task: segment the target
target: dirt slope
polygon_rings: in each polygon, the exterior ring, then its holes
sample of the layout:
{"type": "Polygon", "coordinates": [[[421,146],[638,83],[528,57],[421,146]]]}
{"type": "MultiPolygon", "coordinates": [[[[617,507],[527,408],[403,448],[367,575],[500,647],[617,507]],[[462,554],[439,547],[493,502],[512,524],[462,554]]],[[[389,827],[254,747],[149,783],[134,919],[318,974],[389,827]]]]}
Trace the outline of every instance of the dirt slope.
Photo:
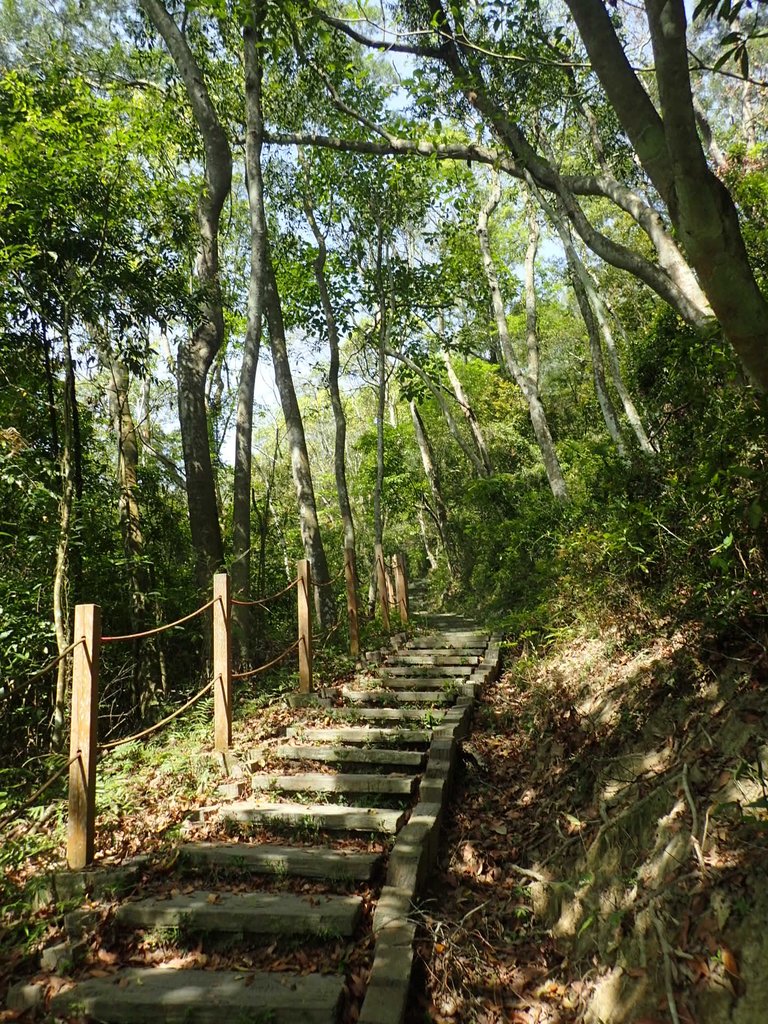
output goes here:
{"type": "Polygon", "coordinates": [[[423,909],[422,974],[414,995],[410,1021],[516,1024],[763,1024],[768,1018],[768,913],[767,828],[768,723],[765,690],[768,661],[764,648],[755,643],[730,658],[711,650],[693,631],[639,641],[612,633],[563,641],[544,655],[509,651],[506,672],[482,697],[452,817],[446,824],[442,870],[423,909]]]}

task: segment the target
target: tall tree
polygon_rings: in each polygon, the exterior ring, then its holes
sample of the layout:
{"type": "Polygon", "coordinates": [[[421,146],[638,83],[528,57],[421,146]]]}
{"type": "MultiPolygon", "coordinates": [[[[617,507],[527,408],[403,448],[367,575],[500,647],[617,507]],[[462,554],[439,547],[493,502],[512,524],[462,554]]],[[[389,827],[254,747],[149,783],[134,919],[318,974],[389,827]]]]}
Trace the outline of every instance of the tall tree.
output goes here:
{"type": "Polygon", "coordinates": [[[219,269],[219,228],[222,209],[231,189],[232,157],[228,138],[212,100],[206,78],[185,36],[160,0],[139,0],[141,7],[163,40],[183,82],[204,149],[204,182],[197,201],[198,235],[194,265],[197,305],[197,321],[193,329],[180,341],[176,361],[179,415],[183,446],[190,527],[197,558],[197,577],[201,588],[209,588],[212,574],[223,565],[224,556],[210,446],[206,397],[206,384],[211,365],[223,342],[224,319],[219,269]]]}

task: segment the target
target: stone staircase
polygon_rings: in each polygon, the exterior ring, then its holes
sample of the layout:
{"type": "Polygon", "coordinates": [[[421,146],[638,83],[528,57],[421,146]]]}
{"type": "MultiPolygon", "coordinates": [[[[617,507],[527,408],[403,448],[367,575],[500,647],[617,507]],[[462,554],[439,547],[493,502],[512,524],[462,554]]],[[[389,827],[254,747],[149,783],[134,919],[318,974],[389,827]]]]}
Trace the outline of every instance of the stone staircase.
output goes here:
{"type": "MultiPolygon", "coordinates": [[[[318,720],[340,723],[291,727],[282,738],[239,756],[235,766],[241,778],[226,790],[232,798],[198,809],[189,819],[187,840],[179,846],[175,872],[192,871],[194,882],[150,895],[135,890],[140,873],[124,872],[128,894],[114,910],[110,924],[115,933],[166,932],[196,941],[204,950],[224,941],[228,949],[283,942],[359,941],[372,928],[374,943],[370,977],[359,1020],[365,1024],[401,1022],[407,997],[414,934],[413,901],[436,855],[439,818],[448,792],[458,741],[468,728],[472,701],[479,686],[497,670],[498,643],[464,621],[441,616],[430,632],[377,657],[334,694],[339,706],[318,709],[318,720]],[[294,886],[302,879],[324,883],[323,890],[306,895],[294,886]],[[387,855],[359,848],[367,839],[390,851],[387,855]],[[284,841],[252,841],[253,830],[284,841]],[[285,837],[300,832],[304,846],[285,837]],[[236,886],[221,885],[222,876],[236,886]]],[[[330,1024],[339,1020],[344,994],[345,974],[124,966],[103,977],[89,977],[62,987],[49,1006],[52,1016],[128,1024],[151,1021],[205,1024],[213,1021],[330,1024]]],[[[87,911],[73,916],[71,942],[88,933],[87,911]]],[[[17,1009],[30,994],[18,986],[8,1005],[17,1009]]]]}

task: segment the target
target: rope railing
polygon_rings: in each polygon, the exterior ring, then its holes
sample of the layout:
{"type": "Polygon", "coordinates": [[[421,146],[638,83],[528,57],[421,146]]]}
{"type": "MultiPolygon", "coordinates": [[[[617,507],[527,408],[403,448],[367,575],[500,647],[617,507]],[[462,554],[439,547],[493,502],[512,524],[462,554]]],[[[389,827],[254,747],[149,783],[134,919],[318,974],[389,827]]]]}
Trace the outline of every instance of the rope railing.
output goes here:
{"type": "Polygon", "coordinates": [[[201,607],[185,616],[171,623],[166,624],[141,632],[133,634],[114,636],[102,636],[100,639],[103,644],[122,641],[127,641],[141,639],[159,634],[176,627],[190,620],[203,613],[213,606],[217,598],[213,598],[201,607]]]}
{"type": "Polygon", "coordinates": [[[285,587],[281,590],[273,594],[261,599],[245,600],[232,598],[232,604],[239,607],[258,606],[263,606],[273,601],[287,593],[297,585],[299,581],[297,576],[285,587]]]}
{"type": "Polygon", "coordinates": [[[82,637],[72,643],[53,659],[42,668],[38,670],[32,675],[27,677],[25,682],[27,686],[39,678],[46,674],[74,651],[86,639],[82,637]]]}
{"type": "Polygon", "coordinates": [[[345,567],[342,567],[339,572],[327,580],[320,582],[313,579],[312,582],[313,587],[319,589],[331,586],[344,576],[345,572],[345,567]]]}
{"type": "Polygon", "coordinates": [[[130,736],[99,745],[99,751],[107,752],[119,746],[139,740],[155,733],[181,715],[205,695],[214,685],[213,679],[196,694],[182,706],[158,722],[139,732],[130,736]]]}
{"type": "MultiPolygon", "coordinates": [[[[196,610],[170,623],[132,634],[102,637],[100,606],[93,604],[76,605],[73,635],[81,638],[37,674],[43,674],[72,652],[72,704],[70,750],[79,752],[80,768],[69,772],[69,823],[67,837],[67,861],[71,869],[82,869],[94,859],[96,770],[99,755],[155,734],[186,712],[209,692],[213,690],[213,747],[221,755],[232,747],[233,680],[247,679],[265,673],[298,650],[298,690],[301,695],[313,692],[313,624],[312,595],[315,588],[329,587],[345,576],[351,653],[356,657],[359,652],[357,578],[354,549],[346,547],[343,568],[330,579],[314,583],[308,559],[298,561],[296,577],[280,590],[266,597],[248,601],[232,598],[230,577],[224,572],[214,575],[212,599],[196,610]],[[129,736],[98,743],[99,672],[102,645],[154,636],[182,625],[213,608],[211,622],[211,681],[181,706],[157,722],[129,736]],[[297,640],[265,664],[240,672],[232,672],[232,651],[238,635],[233,630],[233,606],[266,606],[294,589],[296,593],[297,640]]],[[[407,620],[407,594],[402,556],[397,556],[394,566],[396,594],[405,594],[403,621],[407,620]]],[[[384,576],[384,560],[378,545],[376,568],[384,576]]],[[[385,600],[382,604],[382,618],[385,628],[389,629],[385,600]]],[[[72,765],[71,761],[46,783],[50,784],[72,765]]],[[[336,623],[321,643],[326,643],[340,623],[336,623]]]]}
{"type": "Polygon", "coordinates": [[[5,828],[5,826],[16,818],[21,813],[33,804],[37,799],[45,791],[66,772],[68,771],[72,764],[81,758],[81,752],[79,751],[65,763],[55,772],[29,797],[19,806],[0,818],[0,829],[5,828]]]}
{"type": "Polygon", "coordinates": [[[300,641],[297,640],[281,653],[269,662],[254,669],[241,672],[232,673],[232,679],[242,679],[251,677],[264,672],[278,663],[299,647],[300,641]]]}

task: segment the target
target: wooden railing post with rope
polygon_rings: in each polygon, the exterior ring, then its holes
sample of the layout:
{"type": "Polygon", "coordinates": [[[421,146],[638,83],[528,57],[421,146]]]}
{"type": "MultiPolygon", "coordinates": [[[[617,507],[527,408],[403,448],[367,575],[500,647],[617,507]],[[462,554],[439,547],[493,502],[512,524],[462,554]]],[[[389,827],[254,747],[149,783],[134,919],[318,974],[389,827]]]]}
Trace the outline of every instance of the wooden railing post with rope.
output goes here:
{"type": "Polygon", "coordinates": [[[356,556],[354,547],[344,547],[344,569],[349,630],[349,645],[350,655],[356,659],[360,653],[360,644],[358,614],[356,556]]]}
{"type": "Polygon", "coordinates": [[[66,862],[71,869],[81,869],[92,862],[94,854],[95,826],[95,801],[98,707],[98,686],[101,642],[101,611],[99,605],[76,605],[74,628],[74,637],[83,639],[73,651],[68,825],[66,862]]]}
{"type": "Polygon", "coordinates": [[[303,694],[311,694],[313,687],[313,650],[311,601],[312,595],[312,585],[310,563],[306,558],[297,562],[297,574],[298,580],[297,595],[298,643],[299,673],[299,692],[303,694]]]}
{"type": "Polygon", "coordinates": [[[402,625],[408,624],[409,619],[409,603],[407,570],[405,556],[401,551],[393,556],[393,567],[395,583],[395,593],[396,605],[402,625]]]}
{"type": "Polygon", "coordinates": [[[214,576],[213,599],[213,640],[212,644],[214,692],[214,747],[216,751],[224,752],[230,749],[232,734],[232,641],[231,616],[232,606],[230,586],[230,579],[227,573],[219,573],[214,576]]]}
{"type": "Polygon", "coordinates": [[[378,543],[374,546],[375,561],[376,565],[377,589],[383,629],[388,633],[390,629],[389,600],[389,589],[382,545],[378,543]]]}

